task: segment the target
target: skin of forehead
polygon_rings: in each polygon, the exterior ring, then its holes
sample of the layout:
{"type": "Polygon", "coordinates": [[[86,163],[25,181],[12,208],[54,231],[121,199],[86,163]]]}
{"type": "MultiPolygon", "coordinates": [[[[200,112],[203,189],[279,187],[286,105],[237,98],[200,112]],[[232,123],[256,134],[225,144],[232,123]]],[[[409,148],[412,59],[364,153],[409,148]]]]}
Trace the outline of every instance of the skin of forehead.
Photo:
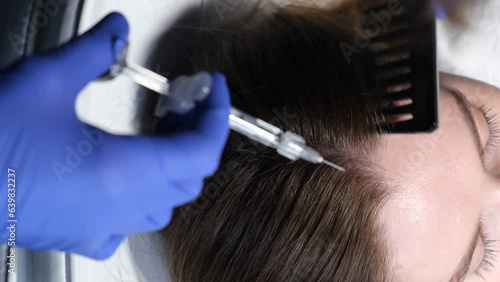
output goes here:
{"type": "Polygon", "coordinates": [[[479,185],[482,168],[473,139],[454,99],[446,95],[440,95],[440,127],[434,134],[406,135],[391,135],[386,138],[382,166],[393,181],[396,191],[391,199],[381,212],[380,220],[387,234],[394,271],[404,281],[445,281],[451,277],[460,260],[468,247],[471,235],[475,229],[480,208],[480,196],[473,187],[479,185]]]}

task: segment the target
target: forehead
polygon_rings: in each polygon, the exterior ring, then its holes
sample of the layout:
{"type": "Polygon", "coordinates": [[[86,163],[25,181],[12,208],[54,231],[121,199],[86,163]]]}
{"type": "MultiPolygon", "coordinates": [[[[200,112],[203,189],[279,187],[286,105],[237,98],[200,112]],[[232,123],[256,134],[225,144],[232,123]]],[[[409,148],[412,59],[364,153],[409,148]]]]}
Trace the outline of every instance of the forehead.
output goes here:
{"type": "Polygon", "coordinates": [[[482,171],[482,165],[472,136],[459,107],[451,95],[440,94],[440,128],[431,134],[399,135],[388,135],[385,140],[382,157],[382,165],[394,187],[393,195],[381,211],[380,221],[386,234],[392,266],[402,281],[442,281],[451,277],[469,244],[470,236],[476,228],[478,213],[474,200],[478,201],[474,188],[478,187],[482,171]]]}

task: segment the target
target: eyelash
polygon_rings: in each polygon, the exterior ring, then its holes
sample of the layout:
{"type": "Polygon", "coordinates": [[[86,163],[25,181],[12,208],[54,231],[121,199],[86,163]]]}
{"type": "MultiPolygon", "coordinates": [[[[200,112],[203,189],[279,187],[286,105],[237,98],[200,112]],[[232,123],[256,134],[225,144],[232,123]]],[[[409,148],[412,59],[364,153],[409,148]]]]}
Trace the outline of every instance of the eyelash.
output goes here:
{"type": "Polygon", "coordinates": [[[479,268],[474,272],[485,281],[483,274],[486,272],[491,272],[495,268],[494,263],[497,257],[497,252],[492,247],[496,240],[491,240],[491,234],[485,230],[482,221],[480,224],[480,235],[484,245],[484,252],[483,259],[480,264],[479,268]]]}
{"type": "Polygon", "coordinates": [[[498,144],[500,140],[500,125],[498,121],[499,114],[492,114],[492,108],[488,108],[484,106],[480,108],[480,110],[484,116],[489,128],[489,136],[488,141],[484,149],[484,151],[488,154],[493,153],[498,144]]]}
{"type": "MultiPolygon", "coordinates": [[[[494,267],[494,262],[496,261],[497,253],[492,247],[496,242],[495,240],[491,240],[491,234],[486,231],[484,227],[482,221],[480,227],[480,235],[484,245],[484,255],[479,267],[474,273],[485,280],[483,276],[485,272],[491,272],[494,267]]],[[[479,109],[483,114],[487,123],[489,130],[489,136],[487,144],[485,146],[484,150],[486,154],[493,154],[500,141],[500,124],[498,120],[499,114],[492,114],[492,108],[488,108],[484,106],[479,109]]]]}

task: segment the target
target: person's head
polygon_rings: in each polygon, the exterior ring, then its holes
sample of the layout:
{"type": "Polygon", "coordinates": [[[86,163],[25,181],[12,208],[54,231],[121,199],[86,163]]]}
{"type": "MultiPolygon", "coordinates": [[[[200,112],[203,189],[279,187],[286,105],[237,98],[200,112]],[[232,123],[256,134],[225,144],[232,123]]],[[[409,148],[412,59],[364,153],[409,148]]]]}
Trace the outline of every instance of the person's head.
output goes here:
{"type": "MultiPolygon", "coordinates": [[[[215,30],[209,30],[200,50],[194,60],[196,70],[217,70],[226,74],[234,106],[284,129],[300,134],[328,159],[346,168],[344,173],[326,166],[290,161],[236,134],[231,135],[218,172],[206,182],[203,194],[194,202],[176,210],[171,225],[165,230],[171,273],[177,281],[451,281],[460,264],[467,261],[469,246],[474,246],[471,268],[466,270],[473,282],[481,262],[489,269],[497,264],[490,259],[498,249],[495,242],[499,220],[495,220],[500,199],[496,188],[494,147],[490,146],[484,155],[487,167],[483,168],[475,140],[468,122],[472,119],[478,125],[480,141],[493,140],[496,131],[489,131],[478,109],[473,107],[473,116],[463,115],[467,108],[456,89],[461,90],[478,107],[500,91],[456,77],[443,76],[440,109],[440,127],[434,134],[400,135],[380,135],[376,125],[382,120],[377,103],[366,94],[365,75],[366,57],[363,52],[347,60],[341,43],[354,44],[353,26],[360,25],[358,11],[353,5],[343,5],[327,10],[301,7],[277,9],[271,14],[215,30]],[[484,238],[476,240],[481,215],[484,238]]],[[[494,273],[481,270],[487,281],[498,281],[500,272],[494,273]]],[[[500,95],[498,101],[491,112],[500,111],[500,95]]]]}

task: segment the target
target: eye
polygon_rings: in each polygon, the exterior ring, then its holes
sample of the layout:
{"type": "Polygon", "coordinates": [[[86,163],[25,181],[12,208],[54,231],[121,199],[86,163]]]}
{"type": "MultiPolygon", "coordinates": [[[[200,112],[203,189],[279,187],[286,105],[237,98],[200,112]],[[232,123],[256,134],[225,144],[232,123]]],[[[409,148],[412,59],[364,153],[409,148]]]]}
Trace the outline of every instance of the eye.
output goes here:
{"type": "Polygon", "coordinates": [[[480,229],[480,235],[484,245],[484,253],[483,258],[478,269],[473,272],[484,280],[485,280],[484,274],[491,272],[495,269],[495,264],[497,257],[497,250],[494,249],[494,245],[496,241],[491,239],[492,235],[485,227],[483,222],[481,220],[480,229]]]}
{"type": "Polygon", "coordinates": [[[499,114],[494,114],[492,113],[492,109],[485,106],[484,106],[480,108],[480,110],[483,114],[488,125],[489,131],[488,141],[487,142],[484,148],[485,153],[488,154],[493,154],[498,145],[498,143],[500,140],[500,123],[498,122],[498,118],[499,114]]]}

